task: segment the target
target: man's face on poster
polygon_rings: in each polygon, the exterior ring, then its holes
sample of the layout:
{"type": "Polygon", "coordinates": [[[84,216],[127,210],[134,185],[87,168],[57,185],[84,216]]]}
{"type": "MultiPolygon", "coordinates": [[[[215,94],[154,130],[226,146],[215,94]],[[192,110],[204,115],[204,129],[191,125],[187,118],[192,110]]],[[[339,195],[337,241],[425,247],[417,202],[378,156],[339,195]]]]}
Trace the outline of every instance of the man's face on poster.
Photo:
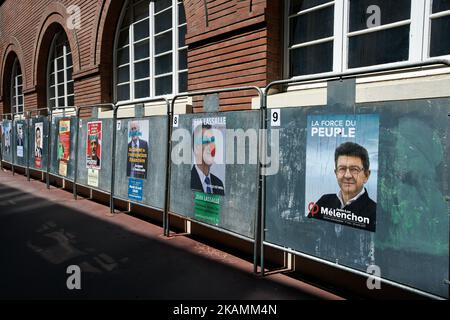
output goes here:
{"type": "Polygon", "coordinates": [[[364,168],[362,161],[359,157],[342,155],[338,157],[336,164],[336,172],[337,181],[342,192],[350,198],[352,198],[362,191],[364,185],[368,180],[370,175],[370,171],[364,168]]]}
{"type": "Polygon", "coordinates": [[[130,127],[130,133],[132,140],[132,141],[136,142],[138,139],[139,141],[140,129],[138,122],[131,122],[130,127]]]}
{"type": "Polygon", "coordinates": [[[18,128],[18,137],[21,139],[23,137],[23,133],[22,128],[20,125],[18,128]]]}
{"type": "Polygon", "coordinates": [[[214,159],[216,154],[216,150],[215,137],[212,129],[207,129],[203,128],[201,137],[194,137],[197,139],[194,147],[196,160],[196,163],[203,163],[211,167],[214,163],[214,159]]]}
{"type": "Polygon", "coordinates": [[[41,134],[40,129],[37,129],[35,133],[35,137],[36,147],[40,147],[41,141],[41,134]]]}
{"type": "Polygon", "coordinates": [[[97,138],[93,138],[90,142],[90,146],[91,156],[92,158],[96,158],[97,156],[98,142],[97,138]]]}

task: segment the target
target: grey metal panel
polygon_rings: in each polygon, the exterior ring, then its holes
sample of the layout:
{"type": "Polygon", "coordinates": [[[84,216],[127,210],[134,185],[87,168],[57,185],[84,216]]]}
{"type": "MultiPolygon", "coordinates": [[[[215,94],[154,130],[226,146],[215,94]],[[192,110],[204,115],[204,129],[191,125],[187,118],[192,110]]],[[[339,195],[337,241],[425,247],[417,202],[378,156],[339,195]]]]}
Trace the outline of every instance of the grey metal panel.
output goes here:
{"type": "MultiPolygon", "coordinates": [[[[254,220],[258,205],[258,164],[248,164],[248,159],[246,164],[226,164],[225,187],[225,196],[222,197],[221,206],[221,214],[219,227],[250,238],[254,238],[254,220]]],[[[172,162],[171,169],[170,198],[170,211],[195,220],[194,215],[194,193],[191,189],[191,173],[192,165],[188,164],[183,164],[177,165],[172,162]]],[[[249,129],[259,129],[259,111],[238,111],[240,112],[205,113],[200,113],[184,115],[179,115],[179,128],[187,129],[190,134],[192,127],[192,120],[195,118],[208,117],[221,117],[226,116],[227,129],[242,129],[245,131],[249,129]]],[[[250,148],[257,148],[257,144],[250,146],[246,142],[245,149],[245,154],[248,155],[250,148]]],[[[227,149],[231,146],[226,145],[227,149]]]]}
{"type": "Polygon", "coordinates": [[[27,120],[16,120],[14,123],[14,129],[13,127],[14,136],[13,134],[14,139],[10,142],[12,143],[14,152],[13,157],[14,161],[14,165],[22,167],[27,167],[27,157],[26,157],[28,150],[27,146],[28,140],[27,129],[28,131],[28,125],[27,120]],[[20,124],[24,127],[22,129],[23,131],[23,152],[22,157],[19,157],[17,153],[17,125],[21,125],[20,124]]]}
{"type": "Polygon", "coordinates": [[[167,143],[167,116],[151,116],[153,117],[126,119],[119,119],[121,128],[117,132],[116,160],[115,179],[115,195],[128,200],[128,179],[127,174],[128,130],[128,123],[133,120],[149,120],[149,143],[147,177],[143,183],[143,196],[142,203],[146,204],[152,207],[162,209],[164,207],[165,187],[167,143]]]}
{"type": "Polygon", "coordinates": [[[57,117],[53,117],[51,125],[52,127],[51,135],[52,133],[51,144],[51,162],[50,173],[56,176],[70,180],[73,180],[74,174],[74,168],[75,146],[75,140],[74,138],[76,121],[74,116],[70,117],[62,117],[64,118],[57,117]],[[57,148],[58,148],[59,123],[61,119],[70,119],[70,153],[68,166],[67,171],[67,176],[59,176],[59,162],[57,158],[58,152],[57,148]]]}
{"type": "Polygon", "coordinates": [[[39,116],[40,117],[35,117],[31,119],[30,136],[30,141],[29,160],[30,168],[41,171],[46,171],[47,165],[47,153],[49,128],[48,124],[49,122],[47,117],[39,116]],[[43,130],[42,137],[43,145],[42,160],[41,168],[37,168],[35,164],[35,123],[43,123],[43,130]]]}
{"type": "MultiPolygon", "coordinates": [[[[5,136],[2,136],[2,142],[1,140],[2,146],[2,153],[3,161],[10,163],[12,163],[12,157],[13,153],[12,146],[14,139],[13,141],[12,133],[10,139],[11,145],[9,149],[6,149],[5,144],[5,136]]],[[[9,125],[12,131],[12,121],[10,120],[3,120],[3,130],[5,130],[5,124],[9,124],[9,125]]]]}
{"type": "Polygon", "coordinates": [[[87,122],[102,121],[101,169],[99,171],[99,186],[94,188],[104,191],[110,192],[111,188],[111,171],[113,124],[113,119],[92,119],[86,120],[80,119],[79,122],[78,149],[78,166],[77,183],[88,186],[88,170],[86,164],[87,131],[87,122]]]}
{"type": "Polygon", "coordinates": [[[380,128],[378,170],[377,229],[375,233],[343,226],[337,228],[334,223],[304,217],[305,200],[306,120],[308,114],[331,114],[329,108],[281,108],[282,122],[280,136],[280,172],[276,175],[267,177],[265,241],[357,269],[365,272],[371,263],[381,267],[381,277],[448,298],[448,287],[443,280],[448,278],[449,260],[449,209],[445,199],[449,192],[450,171],[449,166],[449,101],[444,99],[426,100],[362,104],[357,106],[357,113],[380,114],[380,128]]]}

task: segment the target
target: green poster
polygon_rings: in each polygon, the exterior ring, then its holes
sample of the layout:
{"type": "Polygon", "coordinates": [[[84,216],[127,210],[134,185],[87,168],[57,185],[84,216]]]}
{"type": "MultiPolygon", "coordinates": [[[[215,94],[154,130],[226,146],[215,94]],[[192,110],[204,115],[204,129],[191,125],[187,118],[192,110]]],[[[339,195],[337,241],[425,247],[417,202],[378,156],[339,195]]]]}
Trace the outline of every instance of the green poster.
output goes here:
{"type": "Polygon", "coordinates": [[[195,218],[204,222],[211,224],[218,225],[220,220],[220,202],[221,196],[217,195],[201,193],[202,192],[195,192],[194,207],[194,212],[195,218]]]}

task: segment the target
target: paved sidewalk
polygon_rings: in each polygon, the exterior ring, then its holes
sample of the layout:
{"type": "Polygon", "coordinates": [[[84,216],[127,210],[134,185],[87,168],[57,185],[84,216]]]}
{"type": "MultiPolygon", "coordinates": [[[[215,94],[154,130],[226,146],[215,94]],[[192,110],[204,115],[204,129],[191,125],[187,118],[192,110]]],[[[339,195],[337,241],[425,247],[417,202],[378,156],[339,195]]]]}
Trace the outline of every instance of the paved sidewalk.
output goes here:
{"type": "Polygon", "coordinates": [[[324,291],[281,274],[276,274],[263,278],[253,275],[251,263],[188,238],[180,236],[169,240],[162,236],[162,228],[125,214],[109,215],[109,207],[84,199],[73,200],[71,193],[54,187],[47,191],[45,183],[33,180],[29,183],[23,175],[12,176],[10,171],[0,172],[0,299],[24,298],[29,299],[319,299],[336,299],[337,297],[324,291]],[[69,265],[79,265],[82,271],[81,290],[68,290],[66,286],[67,275],[66,270],[69,265]]]}

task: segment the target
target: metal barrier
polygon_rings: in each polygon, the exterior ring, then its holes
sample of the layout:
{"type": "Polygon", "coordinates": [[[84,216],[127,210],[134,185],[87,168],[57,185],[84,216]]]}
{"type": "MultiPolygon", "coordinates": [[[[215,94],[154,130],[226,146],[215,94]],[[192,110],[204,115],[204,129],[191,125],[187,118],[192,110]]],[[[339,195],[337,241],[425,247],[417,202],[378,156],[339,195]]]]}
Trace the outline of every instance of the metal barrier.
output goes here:
{"type": "MultiPolygon", "coordinates": [[[[171,102],[170,111],[169,142],[169,147],[168,158],[170,158],[170,154],[172,151],[172,145],[171,138],[173,127],[173,113],[176,100],[183,97],[190,97],[204,95],[216,94],[240,91],[256,91],[261,103],[263,95],[263,91],[259,88],[254,86],[245,86],[241,87],[213,90],[198,91],[190,93],[175,95],[171,102]]],[[[171,180],[171,172],[170,159],[168,159],[168,167],[166,187],[166,191],[165,216],[164,228],[165,227],[164,235],[169,236],[170,226],[169,214],[170,198],[170,189],[169,185],[171,180]]],[[[259,219],[259,208],[255,211],[254,223],[254,239],[252,240],[254,244],[254,271],[256,274],[257,268],[258,229],[259,219]]],[[[195,222],[199,224],[215,230],[241,238],[245,240],[249,239],[244,238],[238,234],[200,221],[195,220],[195,222]]],[[[259,158],[260,151],[259,149],[261,145],[259,141],[258,144],[257,151],[258,163],[260,163],[259,158]]],[[[188,217],[183,217],[188,220],[193,220],[188,217]]]]}
{"type": "MultiPolygon", "coordinates": [[[[39,116],[43,111],[47,112],[47,117],[51,112],[49,108],[39,108],[37,109],[31,110],[27,112],[28,114],[28,150],[27,155],[28,153],[27,170],[27,180],[30,181],[30,157],[29,155],[31,151],[30,144],[32,140],[31,137],[32,130],[30,129],[32,124],[32,118],[34,113],[36,113],[36,116],[39,116]]],[[[48,153],[47,155],[47,162],[48,160],[48,153]]],[[[42,173],[42,170],[38,170],[41,171],[42,173]]],[[[45,178],[48,179],[48,178],[49,177],[45,178]]],[[[35,170],[37,169],[32,169],[35,170]]]]}
{"type": "MultiPolygon", "coordinates": [[[[285,85],[300,84],[306,82],[312,81],[339,80],[358,77],[356,76],[371,76],[375,74],[385,73],[391,71],[398,71],[406,69],[425,67],[426,66],[441,65],[450,66],[450,59],[433,59],[422,63],[406,63],[398,65],[394,67],[381,67],[377,70],[369,73],[366,71],[350,71],[342,73],[332,73],[324,75],[312,75],[299,77],[296,79],[281,80],[272,82],[268,84],[264,91],[262,105],[263,112],[262,114],[264,129],[266,129],[268,115],[267,114],[267,102],[269,89],[277,85],[285,85]]],[[[266,178],[263,174],[261,177],[261,220],[260,231],[262,239],[260,246],[260,272],[263,277],[265,273],[264,262],[264,246],[266,245],[283,251],[292,254],[304,257],[314,261],[319,262],[356,275],[367,277],[367,273],[335,263],[329,261],[324,259],[307,254],[285,247],[271,243],[265,241],[266,199],[266,178]]],[[[381,282],[430,298],[440,299],[441,297],[386,279],[378,278],[381,282]]]]}
{"type": "Polygon", "coordinates": [[[63,112],[63,116],[65,116],[65,113],[67,109],[71,109],[75,111],[76,114],[77,112],[77,107],[75,106],[63,106],[59,107],[50,109],[49,128],[48,146],[47,150],[48,158],[46,175],[47,173],[47,180],[46,182],[48,190],[50,187],[50,183],[49,179],[50,173],[50,168],[53,156],[51,151],[52,135],[52,129],[53,115],[54,111],[59,110],[63,112]]]}
{"type": "MultiPolygon", "coordinates": [[[[76,110],[76,120],[75,143],[75,154],[74,165],[75,167],[73,185],[73,194],[75,201],[77,198],[77,183],[78,168],[78,164],[79,130],[79,118],[81,110],[88,109],[95,109],[99,107],[104,108],[102,107],[106,107],[114,111],[115,109],[115,105],[111,103],[105,103],[101,104],[97,104],[81,106],[78,106],[76,110]]],[[[113,154],[111,160],[113,164],[114,161],[113,154]]],[[[112,153],[114,154],[114,148],[112,153]]],[[[92,189],[94,188],[90,187],[88,187],[92,189]]]]}
{"type": "MultiPolygon", "coordinates": [[[[131,105],[129,104],[122,104],[118,103],[114,109],[113,114],[113,147],[111,175],[110,205],[110,212],[113,213],[115,212],[114,203],[114,198],[124,201],[153,209],[156,209],[143,203],[136,202],[129,199],[126,200],[122,198],[115,196],[116,166],[117,139],[117,120],[118,112],[121,107],[126,107],[131,105]]],[[[170,115],[169,117],[170,105],[168,99],[164,98],[153,98],[140,101],[139,104],[152,103],[163,102],[166,106],[168,122],[166,126],[170,127],[170,115]]],[[[170,140],[170,135],[168,139],[170,140]]],[[[164,216],[164,210],[163,213],[164,216]]]]}

